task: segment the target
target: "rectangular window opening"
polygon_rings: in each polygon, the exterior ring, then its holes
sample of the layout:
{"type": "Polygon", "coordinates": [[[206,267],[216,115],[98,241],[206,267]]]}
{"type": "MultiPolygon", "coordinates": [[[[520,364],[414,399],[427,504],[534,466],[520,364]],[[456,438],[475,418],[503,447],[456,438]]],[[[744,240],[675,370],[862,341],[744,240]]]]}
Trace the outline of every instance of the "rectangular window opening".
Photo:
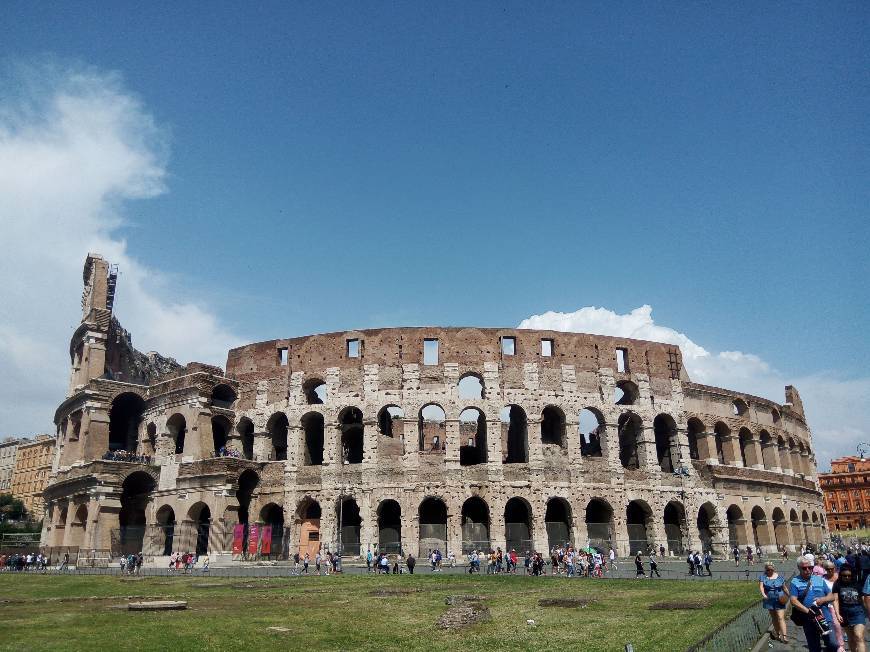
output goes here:
{"type": "Polygon", "coordinates": [[[621,373],[625,373],[629,371],[628,366],[628,350],[624,348],[616,348],[616,356],[617,372],[621,373]]]}
{"type": "Polygon", "coordinates": [[[516,349],[516,337],[502,337],[501,342],[501,347],[502,355],[507,356],[511,356],[515,355],[516,349]]]}
{"type": "Polygon", "coordinates": [[[553,355],[554,343],[552,339],[541,339],[541,353],[542,357],[552,357],[553,355]]]}
{"type": "Polygon", "coordinates": [[[277,356],[278,362],[280,366],[287,366],[288,362],[288,347],[282,347],[277,349],[277,356]]]}
{"type": "Polygon", "coordinates": [[[346,341],[347,351],[347,358],[356,358],[360,357],[360,339],[350,339],[346,341]]]}
{"type": "Polygon", "coordinates": [[[424,339],[423,365],[438,365],[439,347],[439,343],[438,339],[424,339]]]}

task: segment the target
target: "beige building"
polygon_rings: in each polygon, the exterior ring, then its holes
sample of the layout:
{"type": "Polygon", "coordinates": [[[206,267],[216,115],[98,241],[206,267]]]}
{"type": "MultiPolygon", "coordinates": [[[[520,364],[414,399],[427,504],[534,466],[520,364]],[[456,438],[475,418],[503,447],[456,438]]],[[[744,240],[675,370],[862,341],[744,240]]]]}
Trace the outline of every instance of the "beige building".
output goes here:
{"type": "Polygon", "coordinates": [[[11,494],[23,501],[29,516],[34,520],[39,520],[43,518],[45,510],[43,492],[47,484],[52,467],[55,447],[55,438],[49,435],[37,435],[34,440],[22,442],[18,446],[11,482],[11,494]]]}
{"type": "Polygon", "coordinates": [[[9,437],[0,442],[0,493],[11,493],[11,484],[13,471],[15,464],[18,445],[23,441],[27,441],[19,438],[9,437]]]}
{"type": "Polygon", "coordinates": [[[580,333],[492,328],[390,328],[330,333],[252,343],[229,351],[225,369],[198,363],[182,366],[157,354],[138,352],[112,312],[117,274],[101,256],[89,255],[85,263],[81,321],[70,341],[71,376],[68,394],[55,413],[58,448],[47,497],[42,546],[104,552],[103,557],[142,550],[149,560],[184,549],[240,561],[244,552],[281,556],[323,548],[354,556],[372,548],[425,555],[433,547],[460,555],[473,549],[547,550],[555,544],[614,546],[621,555],[663,544],[671,555],[704,548],[726,556],[731,545],[757,545],[768,553],[822,540],[827,530],[811,435],[797,388],[786,386],[783,403],[691,381],[677,345],[580,333]]]}

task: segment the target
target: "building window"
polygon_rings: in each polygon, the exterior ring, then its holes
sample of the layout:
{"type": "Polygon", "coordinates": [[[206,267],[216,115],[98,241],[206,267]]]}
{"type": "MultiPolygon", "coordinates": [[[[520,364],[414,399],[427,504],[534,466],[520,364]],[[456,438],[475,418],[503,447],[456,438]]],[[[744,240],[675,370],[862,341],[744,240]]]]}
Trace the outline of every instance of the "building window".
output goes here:
{"type": "Polygon", "coordinates": [[[503,356],[514,356],[516,352],[516,337],[501,337],[501,351],[503,356]]]}
{"type": "Polygon", "coordinates": [[[617,372],[621,373],[625,373],[629,372],[628,359],[628,350],[625,348],[617,348],[615,352],[616,362],[617,368],[617,372]]]}
{"type": "Polygon", "coordinates": [[[554,341],[551,339],[541,339],[541,357],[552,357],[554,348],[554,341]]]}
{"type": "Polygon", "coordinates": [[[423,364],[426,365],[437,365],[439,357],[439,343],[438,339],[424,339],[423,364]]]}
{"type": "Polygon", "coordinates": [[[280,366],[288,366],[288,347],[279,347],[277,350],[277,361],[280,366]]]}
{"type": "Polygon", "coordinates": [[[348,358],[360,358],[360,339],[348,339],[346,342],[346,353],[348,358]]]}

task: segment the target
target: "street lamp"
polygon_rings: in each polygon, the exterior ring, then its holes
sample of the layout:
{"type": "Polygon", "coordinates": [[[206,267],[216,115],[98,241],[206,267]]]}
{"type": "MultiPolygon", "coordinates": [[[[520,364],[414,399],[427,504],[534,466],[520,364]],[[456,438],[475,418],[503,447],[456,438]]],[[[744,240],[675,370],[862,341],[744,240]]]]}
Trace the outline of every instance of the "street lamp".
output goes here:
{"type": "Polygon", "coordinates": [[[867,452],[870,452],[870,444],[862,442],[857,445],[857,451],[861,462],[866,461],[867,457],[867,452]]]}

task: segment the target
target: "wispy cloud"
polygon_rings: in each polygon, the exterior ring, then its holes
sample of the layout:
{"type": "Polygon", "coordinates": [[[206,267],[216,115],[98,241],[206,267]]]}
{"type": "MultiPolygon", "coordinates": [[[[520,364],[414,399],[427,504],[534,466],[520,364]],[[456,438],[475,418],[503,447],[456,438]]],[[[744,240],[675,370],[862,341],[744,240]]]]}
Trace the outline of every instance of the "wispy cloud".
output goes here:
{"type": "Polygon", "coordinates": [[[866,402],[854,399],[870,392],[870,378],[847,379],[830,372],[794,377],[788,376],[758,356],[740,351],[713,352],[695,342],[687,335],[674,328],[654,323],[651,306],[644,305],[624,314],[597,307],[585,307],[570,313],[548,312],[522,320],[518,328],[543,329],[627,337],[680,345],[686,369],[693,381],[718,386],[764,397],[779,402],[784,401],[784,387],[788,384],[796,386],[801,394],[813,436],[819,468],[826,468],[832,458],[853,453],[858,443],[867,439],[870,410],[866,402]]]}
{"type": "Polygon", "coordinates": [[[138,98],[125,88],[119,75],[80,66],[68,67],[42,62],[34,65],[8,64],[0,75],[3,90],[13,90],[0,98],[0,228],[5,252],[0,261],[0,301],[5,308],[0,314],[0,436],[50,429],[53,411],[63,397],[69,370],[68,341],[80,315],[81,271],[86,253],[100,252],[122,269],[116,312],[140,350],[157,350],[185,361],[192,359],[224,364],[227,349],[239,342],[208,307],[185,298],[164,275],[133,257],[117,233],[130,201],[150,199],[167,191],[168,131],[157,124],[138,98]]]}

